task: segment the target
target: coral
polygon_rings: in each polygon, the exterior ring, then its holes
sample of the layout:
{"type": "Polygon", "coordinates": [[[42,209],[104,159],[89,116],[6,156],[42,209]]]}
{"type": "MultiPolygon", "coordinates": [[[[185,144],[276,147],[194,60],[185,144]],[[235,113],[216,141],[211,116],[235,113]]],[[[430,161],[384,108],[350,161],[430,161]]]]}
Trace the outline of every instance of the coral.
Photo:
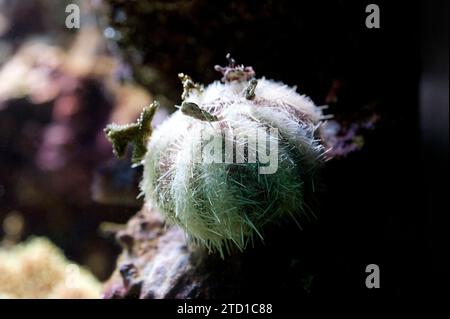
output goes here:
{"type": "Polygon", "coordinates": [[[10,249],[0,249],[0,298],[75,298],[79,299],[90,298],[99,298],[102,286],[88,271],[77,265],[69,262],[64,256],[62,252],[48,240],[44,238],[35,238],[25,243],[17,245],[10,249]]]}
{"type": "MultiPolygon", "coordinates": [[[[164,213],[168,221],[182,227],[192,241],[207,247],[210,252],[219,252],[222,257],[236,248],[242,250],[257,237],[263,239],[265,225],[279,222],[287,217],[299,224],[302,220],[309,217],[308,196],[314,189],[317,169],[320,165],[324,148],[319,138],[322,113],[308,97],[296,93],[295,89],[265,78],[255,79],[253,68],[239,65],[227,55],[230,64],[226,67],[216,66],[216,70],[222,73],[222,82],[217,81],[206,87],[194,83],[190,77],[180,74],[184,90],[180,109],[154,131],[147,145],[147,152],[143,160],[144,174],[141,189],[147,203],[164,213]]],[[[120,144],[121,151],[125,150],[127,138],[116,139],[114,134],[122,134],[113,126],[108,126],[107,133],[114,145],[120,144]]],[[[148,139],[147,134],[127,139],[131,141],[148,139]]],[[[143,149],[138,145],[139,152],[143,149]]]]}
{"type": "MultiPolygon", "coordinates": [[[[110,275],[119,248],[105,239],[99,239],[97,232],[99,224],[106,219],[116,222],[124,222],[135,210],[126,207],[142,207],[142,200],[136,199],[141,173],[141,168],[131,168],[126,160],[117,160],[111,152],[111,147],[102,130],[108,122],[126,123],[138,116],[143,106],[151,103],[152,97],[145,89],[128,82],[122,82],[117,74],[120,69],[120,62],[107,53],[101,30],[85,24],[72,38],[62,36],[27,39],[24,43],[14,42],[15,49],[6,63],[0,63],[0,174],[0,223],[12,212],[20,212],[24,223],[23,239],[36,234],[44,234],[51,238],[58,238],[58,245],[70,253],[73,260],[86,265],[97,276],[104,281],[110,275]],[[100,209],[97,202],[107,205],[100,209]]],[[[65,31],[58,27],[56,32],[65,31]]]]}

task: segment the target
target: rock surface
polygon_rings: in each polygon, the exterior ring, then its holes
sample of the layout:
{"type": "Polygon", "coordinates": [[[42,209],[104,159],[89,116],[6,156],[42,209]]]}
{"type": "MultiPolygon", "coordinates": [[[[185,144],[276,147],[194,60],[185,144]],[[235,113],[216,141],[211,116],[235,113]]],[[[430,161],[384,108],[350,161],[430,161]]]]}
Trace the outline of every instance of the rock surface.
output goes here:
{"type": "Polygon", "coordinates": [[[136,216],[131,219],[125,229],[117,232],[116,237],[124,249],[119,259],[116,271],[106,285],[104,298],[123,298],[134,297],[155,299],[168,298],[211,298],[219,296],[213,286],[225,287],[225,278],[221,278],[219,269],[227,266],[228,262],[211,273],[211,266],[214,261],[221,262],[214,256],[209,256],[207,252],[200,247],[188,247],[185,236],[182,230],[175,226],[170,226],[165,224],[160,214],[154,210],[144,207],[136,216]]]}
{"type": "MultiPolygon", "coordinates": [[[[128,223],[126,227],[116,233],[116,237],[123,247],[123,251],[118,260],[116,269],[105,286],[103,298],[115,298],[183,299],[198,298],[210,299],[221,298],[230,298],[244,296],[263,296],[288,294],[294,290],[298,293],[306,295],[312,276],[303,271],[303,267],[298,267],[299,263],[289,247],[278,249],[279,245],[274,239],[273,245],[262,245],[247,249],[244,253],[237,252],[223,259],[215,254],[210,254],[200,246],[188,245],[184,232],[176,226],[165,224],[161,214],[145,206],[128,223]],[[271,255],[270,262],[266,257],[271,255]]],[[[283,233],[292,234],[288,227],[283,233]]],[[[293,233],[301,233],[297,227],[293,233]]],[[[280,240],[286,240],[285,236],[280,240]]]]}

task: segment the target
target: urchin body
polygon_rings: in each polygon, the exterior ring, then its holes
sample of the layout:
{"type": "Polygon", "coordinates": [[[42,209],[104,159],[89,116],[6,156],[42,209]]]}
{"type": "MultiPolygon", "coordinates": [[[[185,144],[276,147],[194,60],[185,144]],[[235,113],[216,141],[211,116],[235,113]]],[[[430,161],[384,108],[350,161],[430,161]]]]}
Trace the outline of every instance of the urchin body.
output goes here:
{"type": "MultiPolygon", "coordinates": [[[[235,247],[242,250],[255,237],[263,237],[264,226],[269,223],[276,223],[285,218],[298,219],[307,214],[304,195],[313,185],[316,171],[324,148],[317,136],[321,116],[321,112],[308,97],[297,94],[294,89],[280,83],[262,78],[256,83],[254,79],[235,81],[215,82],[204,89],[193,89],[185,97],[184,103],[191,103],[212,116],[212,120],[192,116],[186,111],[178,110],[155,130],[147,145],[148,150],[143,161],[144,175],[141,187],[146,201],[164,213],[168,220],[184,228],[190,239],[204,245],[211,251],[225,252],[235,247]],[[266,173],[261,171],[268,163],[260,161],[264,154],[258,154],[260,144],[276,146],[276,170],[266,173]],[[220,145],[225,152],[211,155],[208,145],[214,141],[223,141],[220,145]],[[271,132],[263,138],[253,132],[271,132]]],[[[272,152],[272,148],[261,149],[272,152]]]]}
{"type": "Polygon", "coordinates": [[[157,101],[145,108],[137,123],[126,125],[109,125],[105,130],[117,155],[124,155],[128,143],[134,144],[133,162],[145,166],[140,188],[147,204],[156,208],[165,215],[167,220],[181,226],[191,240],[223,255],[235,248],[242,250],[256,237],[263,238],[264,226],[288,219],[297,222],[308,215],[307,203],[309,194],[314,187],[316,171],[320,164],[324,153],[324,147],[320,139],[321,110],[307,97],[297,93],[294,88],[263,78],[255,80],[253,68],[238,65],[228,56],[230,64],[226,67],[215,66],[223,75],[221,82],[216,81],[205,88],[184,74],[179,74],[184,90],[180,109],[172,115],[153,132],[150,123],[158,105],[157,101]]]}

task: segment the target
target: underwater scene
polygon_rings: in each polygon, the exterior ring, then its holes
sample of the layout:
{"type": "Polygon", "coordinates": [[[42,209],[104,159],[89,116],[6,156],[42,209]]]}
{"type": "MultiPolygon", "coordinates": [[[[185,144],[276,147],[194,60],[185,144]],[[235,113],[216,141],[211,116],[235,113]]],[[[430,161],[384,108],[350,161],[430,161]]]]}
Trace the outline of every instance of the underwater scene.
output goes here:
{"type": "Polygon", "coordinates": [[[396,3],[385,1],[318,1],[262,0],[258,1],[160,0],[0,0],[0,299],[173,299],[161,309],[163,314],[208,316],[281,315],[280,300],[360,298],[370,302],[380,297],[391,299],[437,293],[448,285],[448,3],[443,1],[396,3]]]}

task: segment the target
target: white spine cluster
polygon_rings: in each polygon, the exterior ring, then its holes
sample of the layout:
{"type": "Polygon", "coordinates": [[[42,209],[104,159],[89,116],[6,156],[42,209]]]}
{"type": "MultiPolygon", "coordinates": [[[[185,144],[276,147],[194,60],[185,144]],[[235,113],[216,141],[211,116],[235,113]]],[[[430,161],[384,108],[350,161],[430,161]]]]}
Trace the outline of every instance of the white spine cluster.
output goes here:
{"type": "Polygon", "coordinates": [[[193,89],[185,92],[182,107],[155,130],[147,146],[148,150],[144,159],[144,177],[140,187],[147,203],[155,206],[166,215],[167,219],[184,228],[190,239],[207,247],[212,251],[217,251],[222,255],[235,247],[241,250],[256,236],[263,238],[264,225],[277,222],[286,216],[298,221],[310,214],[306,208],[307,195],[314,186],[315,174],[325,150],[319,138],[322,113],[307,96],[298,94],[295,89],[281,83],[263,78],[257,79],[248,78],[237,80],[214,82],[205,88],[188,83],[193,89]],[[260,168],[264,164],[257,155],[253,162],[250,151],[257,151],[256,146],[262,143],[260,138],[255,136],[252,132],[272,130],[277,135],[269,135],[263,142],[277,146],[277,170],[271,174],[261,174],[260,168]],[[202,152],[211,140],[202,139],[206,131],[212,139],[224,140],[222,147],[225,152],[220,161],[208,161],[202,152]],[[196,117],[184,110],[184,105],[198,108],[196,117]],[[212,120],[204,120],[203,114],[208,114],[212,120]],[[247,161],[237,161],[238,157],[247,161]],[[230,148],[233,152],[230,157],[230,148]]]}

